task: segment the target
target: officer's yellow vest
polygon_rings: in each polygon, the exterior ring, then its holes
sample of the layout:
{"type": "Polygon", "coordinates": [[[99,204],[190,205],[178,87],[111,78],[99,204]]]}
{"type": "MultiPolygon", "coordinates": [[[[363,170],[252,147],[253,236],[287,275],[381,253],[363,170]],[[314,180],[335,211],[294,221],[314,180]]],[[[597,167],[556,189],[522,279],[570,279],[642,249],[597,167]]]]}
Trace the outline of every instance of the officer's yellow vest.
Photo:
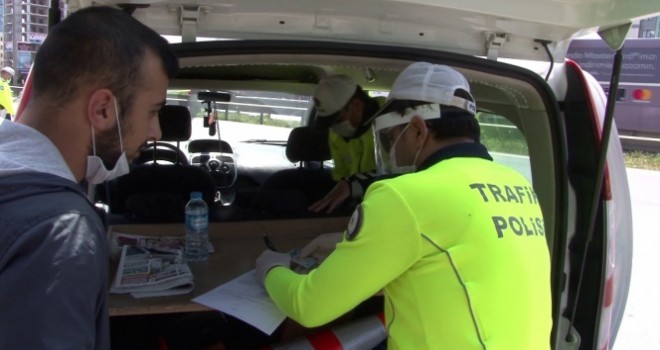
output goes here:
{"type": "MultiPolygon", "coordinates": [[[[330,129],[329,132],[329,146],[334,165],[332,172],[332,176],[333,180],[337,181],[345,177],[349,177],[359,173],[375,172],[376,167],[373,131],[367,130],[358,138],[346,140],[330,129]]],[[[377,106],[382,106],[387,101],[383,96],[371,97],[371,99],[377,102],[377,106]]],[[[363,117],[370,118],[370,114],[363,117]]]]}
{"type": "Polygon", "coordinates": [[[267,275],[266,288],[277,306],[288,315],[304,325],[317,326],[333,320],[384,288],[386,321],[388,328],[388,349],[428,349],[457,350],[480,349],[499,350],[528,349],[541,350],[550,348],[551,314],[550,262],[541,210],[530,184],[522,175],[508,168],[480,158],[452,158],[438,163],[423,171],[377,182],[370,186],[363,202],[352,218],[347,233],[351,240],[345,238],[319,268],[306,275],[298,275],[285,268],[275,268],[267,275]]]}
{"type": "Polygon", "coordinates": [[[373,134],[370,129],[363,133],[360,137],[352,139],[346,140],[331,130],[329,132],[329,142],[331,154],[334,164],[332,172],[332,178],[336,181],[342,178],[351,176],[359,173],[370,172],[376,169],[373,134]]]}
{"type": "Polygon", "coordinates": [[[0,79],[0,104],[10,115],[15,115],[15,108],[12,93],[10,87],[6,81],[0,79]]]}

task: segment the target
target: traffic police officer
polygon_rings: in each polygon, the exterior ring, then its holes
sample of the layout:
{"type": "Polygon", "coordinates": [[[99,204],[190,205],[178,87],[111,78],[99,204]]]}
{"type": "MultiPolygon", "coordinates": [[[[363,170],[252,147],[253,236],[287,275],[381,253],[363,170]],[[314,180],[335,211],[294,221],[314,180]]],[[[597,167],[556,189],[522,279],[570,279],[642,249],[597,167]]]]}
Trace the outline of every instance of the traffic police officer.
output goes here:
{"type": "Polygon", "coordinates": [[[322,198],[310,205],[309,209],[314,212],[332,212],[345,201],[349,198],[361,199],[365,190],[374,180],[376,176],[376,167],[374,155],[374,140],[371,131],[371,122],[370,118],[380,107],[379,99],[369,96],[357,83],[354,79],[346,75],[337,74],[328,76],[320,80],[313,96],[316,113],[314,124],[317,130],[329,130],[329,146],[334,165],[332,171],[332,178],[337,184],[322,198]]]}
{"type": "MultiPolygon", "coordinates": [[[[385,315],[388,332],[388,349],[504,349],[550,349],[551,309],[550,264],[541,210],[531,185],[525,177],[510,168],[493,162],[485,147],[479,143],[479,127],[475,116],[476,110],[467,80],[457,71],[447,66],[418,62],[407,67],[396,79],[385,107],[377,113],[374,123],[378,167],[381,172],[414,171],[397,177],[375,182],[369,187],[362,203],[355,211],[344,235],[334,250],[316,269],[305,275],[289,270],[289,255],[266,251],[257,260],[257,272],[274,302],[285,314],[302,324],[311,327],[324,324],[338,317],[382,289],[385,296],[385,315]]],[[[337,241],[326,237],[315,239],[310,245],[323,241],[332,245],[337,241]]]]}
{"type": "Polygon", "coordinates": [[[15,115],[16,111],[15,110],[13,94],[9,84],[14,76],[15,72],[13,68],[7,66],[0,69],[0,109],[5,110],[7,120],[11,118],[10,116],[15,115]]]}

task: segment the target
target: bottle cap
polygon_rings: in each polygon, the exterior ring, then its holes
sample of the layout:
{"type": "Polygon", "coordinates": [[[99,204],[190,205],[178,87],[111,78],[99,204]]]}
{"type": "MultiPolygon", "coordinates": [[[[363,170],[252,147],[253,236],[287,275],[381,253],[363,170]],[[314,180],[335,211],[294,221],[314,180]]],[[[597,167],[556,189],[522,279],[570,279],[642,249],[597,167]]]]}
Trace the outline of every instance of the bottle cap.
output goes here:
{"type": "Polygon", "coordinates": [[[195,191],[190,193],[190,198],[193,199],[201,199],[202,197],[202,193],[197,191],[195,191]]]}

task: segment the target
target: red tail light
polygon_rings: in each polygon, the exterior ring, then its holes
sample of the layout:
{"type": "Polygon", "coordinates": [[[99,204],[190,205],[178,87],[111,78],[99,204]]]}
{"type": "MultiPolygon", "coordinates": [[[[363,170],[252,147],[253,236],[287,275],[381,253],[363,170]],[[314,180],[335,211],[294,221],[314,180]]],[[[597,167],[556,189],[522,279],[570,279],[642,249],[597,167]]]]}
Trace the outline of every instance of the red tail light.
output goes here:
{"type": "Polygon", "coordinates": [[[632,93],[632,98],[637,101],[650,101],[652,97],[652,91],[648,89],[634,89],[632,93]]]}

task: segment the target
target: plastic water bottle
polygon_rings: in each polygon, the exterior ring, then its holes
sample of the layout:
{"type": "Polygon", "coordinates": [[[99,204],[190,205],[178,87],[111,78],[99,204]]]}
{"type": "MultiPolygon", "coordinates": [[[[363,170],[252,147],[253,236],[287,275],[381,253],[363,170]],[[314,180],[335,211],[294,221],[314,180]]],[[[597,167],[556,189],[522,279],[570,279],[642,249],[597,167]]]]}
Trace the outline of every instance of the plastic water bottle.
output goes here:
{"type": "Polygon", "coordinates": [[[202,192],[191,192],[190,199],[185,208],[185,227],[186,231],[185,240],[184,255],[186,260],[191,262],[204,261],[208,259],[209,252],[207,247],[208,241],[208,209],[207,205],[202,198],[202,192]]]}

